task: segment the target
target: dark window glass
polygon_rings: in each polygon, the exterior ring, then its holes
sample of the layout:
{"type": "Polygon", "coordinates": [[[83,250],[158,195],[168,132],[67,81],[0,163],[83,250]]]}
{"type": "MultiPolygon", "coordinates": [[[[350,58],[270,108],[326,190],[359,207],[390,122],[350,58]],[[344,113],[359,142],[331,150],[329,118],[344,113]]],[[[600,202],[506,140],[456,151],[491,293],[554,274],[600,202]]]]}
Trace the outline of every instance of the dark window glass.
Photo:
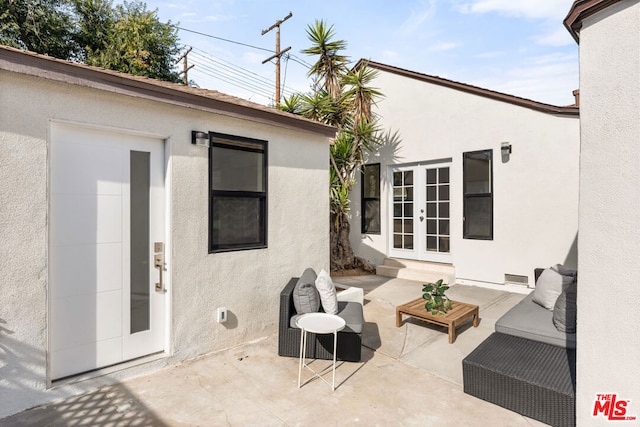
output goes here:
{"type": "Polygon", "coordinates": [[[393,209],[394,207],[394,217],[397,218],[401,218],[402,216],[402,204],[398,203],[395,203],[393,209]]]}
{"type": "Polygon", "coordinates": [[[447,202],[442,202],[438,204],[439,208],[439,217],[449,218],[450,214],[449,203],[447,202]]]}
{"type": "Polygon", "coordinates": [[[493,199],[492,176],[492,150],[485,150],[481,151],[463,153],[463,169],[464,215],[464,238],[471,239],[480,239],[491,240],[493,237],[493,199]]]}
{"type": "Polygon", "coordinates": [[[428,220],[427,221],[427,234],[437,234],[437,229],[436,224],[437,224],[436,220],[432,220],[430,219],[428,220]]]}
{"type": "Polygon", "coordinates": [[[426,173],[427,181],[426,183],[429,184],[437,184],[437,170],[435,169],[427,169],[426,173]]]}
{"type": "Polygon", "coordinates": [[[210,179],[210,252],[263,248],[267,246],[267,184],[267,142],[227,135],[210,133],[209,165],[210,179]]]}
{"type": "MultiPolygon", "coordinates": [[[[362,211],[361,216],[362,220],[361,227],[363,233],[376,234],[380,234],[381,230],[380,197],[380,164],[363,165],[361,192],[361,203],[362,211]]],[[[394,189],[394,200],[402,201],[402,189],[394,189]]]]}
{"type": "Polygon", "coordinates": [[[449,167],[444,167],[446,168],[440,168],[438,169],[439,177],[439,183],[441,184],[450,182],[449,177],[449,167]]]}
{"type": "Polygon", "coordinates": [[[150,252],[150,227],[149,223],[150,203],[150,152],[130,151],[130,273],[130,333],[132,334],[150,329],[150,276],[149,272],[150,252]]]}

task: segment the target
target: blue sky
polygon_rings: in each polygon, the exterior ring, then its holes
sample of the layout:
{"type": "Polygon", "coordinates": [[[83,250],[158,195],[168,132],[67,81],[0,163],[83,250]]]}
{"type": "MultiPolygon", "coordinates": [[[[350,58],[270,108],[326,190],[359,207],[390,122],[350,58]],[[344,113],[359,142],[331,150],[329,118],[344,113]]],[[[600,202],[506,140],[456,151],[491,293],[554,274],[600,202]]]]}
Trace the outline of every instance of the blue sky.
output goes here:
{"type": "Polygon", "coordinates": [[[363,58],[415,71],[555,105],[573,104],[572,91],[578,87],[578,47],[562,24],[573,0],[340,0],[311,1],[262,0],[148,0],[148,9],[157,9],[161,21],[170,20],[182,28],[218,37],[214,38],[179,30],[180,43],[193,47],[188,63],[197,65],[188,74],[201,87],[217,90],[264,104],[272,103],[276,68],[272,63],[260,64],[275,48],[275,30],[261,36],[261,32],[292,11],[293,16],[281,25],[281,49],[291,46],[291,58],[282,61],[283,92],[308,91],[310,82],[303,64],[315,61],[300,51],[310,46],[306,33],[307,26],[320,18],[334,26],[337,38],[348,42],[346,53],[354,63],[363,58]],[[243,43],[239,44],[224,41],[219,38],[243,43]],[[265,50],[256,49],[245,45],[260,47],[265,50]]]}

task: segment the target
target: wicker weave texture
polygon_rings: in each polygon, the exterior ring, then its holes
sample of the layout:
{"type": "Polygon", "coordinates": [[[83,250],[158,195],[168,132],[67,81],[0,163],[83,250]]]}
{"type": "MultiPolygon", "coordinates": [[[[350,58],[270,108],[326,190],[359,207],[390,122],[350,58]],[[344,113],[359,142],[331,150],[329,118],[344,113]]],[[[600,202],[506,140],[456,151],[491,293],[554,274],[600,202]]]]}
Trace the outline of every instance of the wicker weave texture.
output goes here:
{"type": "Polygon", "coordinates": [[[532,418],[554,426],[575,426],[575,350],[563,348],[519,337],[498,333],[493,333],[463,360],[463,372],[464,392],[532,418]]]}
{"type": "MultiPolygon", "coordinates": [[[[300,340],[301,330],[290,326],[290,320],[292,316],[296,314],[292,295],[298,278],[292,278],[281,292],[280,297],[280,305],[278,351],[279,356],[296,357],[300,357],[300,340]]],[[[337,360],[350,361],[356,362],[361,360],[361,347],[362,343],[361,334],[349,332],[338,332],[337,352],[336,356],[337,360]]],[[[318,334],[308,333],[307,338],[306,355],[310,358],[330,360],[333,359],[333,334],[318,334]]]]}

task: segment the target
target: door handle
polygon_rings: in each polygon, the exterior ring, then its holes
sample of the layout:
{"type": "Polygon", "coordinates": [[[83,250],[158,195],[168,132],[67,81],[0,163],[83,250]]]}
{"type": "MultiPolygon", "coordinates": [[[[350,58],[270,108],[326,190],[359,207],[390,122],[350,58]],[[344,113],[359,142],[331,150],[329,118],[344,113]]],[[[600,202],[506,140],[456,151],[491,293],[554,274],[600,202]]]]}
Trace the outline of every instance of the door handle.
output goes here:
{"type": "Polygon", "coordinates": [[[161,254],[155,254],[154,257],[154,267],[159,269],[159,280],[160,281],[155,284],[155,290],[159,292],[163,292],[165,289],[164,290],[163,278],[164,262],[164,258],[163,254],[159,253],[161,254]]]}

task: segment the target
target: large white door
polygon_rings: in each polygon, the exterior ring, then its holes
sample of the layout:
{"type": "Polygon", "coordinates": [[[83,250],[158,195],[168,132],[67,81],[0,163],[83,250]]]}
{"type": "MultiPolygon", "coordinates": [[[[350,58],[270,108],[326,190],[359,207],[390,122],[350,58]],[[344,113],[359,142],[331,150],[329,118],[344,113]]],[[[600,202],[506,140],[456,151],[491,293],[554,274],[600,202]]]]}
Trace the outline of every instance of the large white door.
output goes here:
{"type": "Polygon", "coordinates": [[[50,357],[51,379],[57,379],[115,364],[164,350],[166,305],[164,288],[155,284],[160,282],[161,267],[154,267],[154,256],[163,249],[164,234],[164,142],[157,139],[55,123],[50,127],[50,233],[49,237],[50,357]]]}
{"type": "Polygon", "coordinates": [[[391,187],[389,239],[390,243],[389,256],[400,258],[447,263],[451,261],[450,232],[451,227],[450,212],[450,163],[436,163],[438,164],[415,165],[391,168],[390,173],[391,187]]]}

